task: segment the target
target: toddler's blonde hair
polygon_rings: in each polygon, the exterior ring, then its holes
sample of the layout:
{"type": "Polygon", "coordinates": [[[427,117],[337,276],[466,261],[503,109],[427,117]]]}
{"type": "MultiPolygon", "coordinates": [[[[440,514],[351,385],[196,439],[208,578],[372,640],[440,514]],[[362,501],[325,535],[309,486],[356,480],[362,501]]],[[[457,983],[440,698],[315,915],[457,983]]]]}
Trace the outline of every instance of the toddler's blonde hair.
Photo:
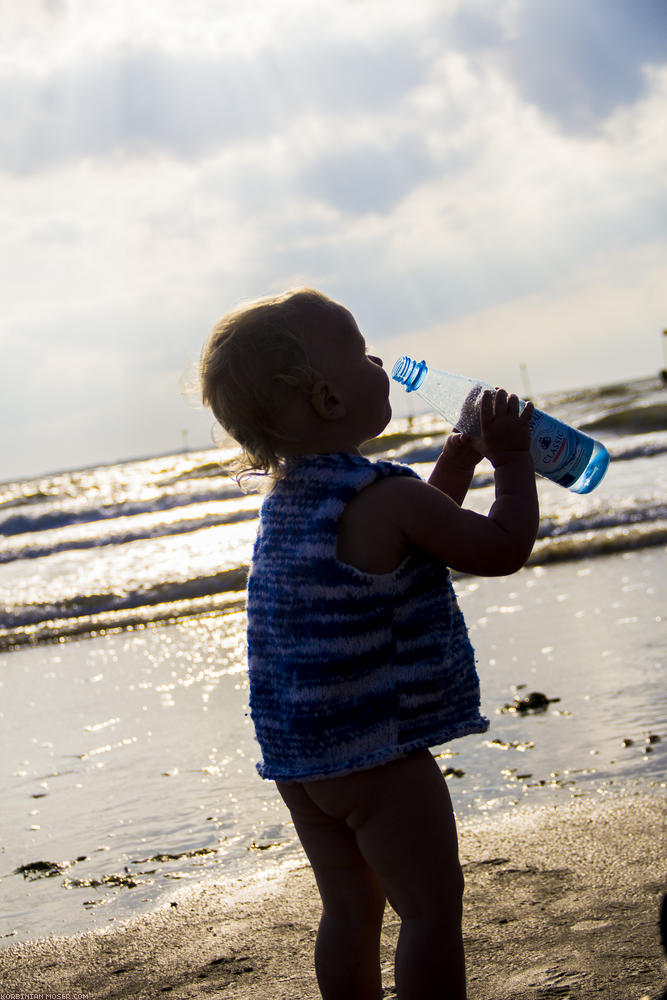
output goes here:
{"type": "Polygon", "coordinates": [[[300,288],[236,308],[224,316],[213,329],[203,349],[200,364],[200,386],[204,404],[210,407],[218,422],[241,446],[243,454],[234,470],[238,478],[250,474],[267,474],[279,479],[284,471],[285,458],[280,445],[288,440],[282,419],[286,405],[295,392],[309,391],[319,375],[310,362],[306,346],[306,335],[341,319],[346,310],[323,294],[311,288],[300,288]]]}

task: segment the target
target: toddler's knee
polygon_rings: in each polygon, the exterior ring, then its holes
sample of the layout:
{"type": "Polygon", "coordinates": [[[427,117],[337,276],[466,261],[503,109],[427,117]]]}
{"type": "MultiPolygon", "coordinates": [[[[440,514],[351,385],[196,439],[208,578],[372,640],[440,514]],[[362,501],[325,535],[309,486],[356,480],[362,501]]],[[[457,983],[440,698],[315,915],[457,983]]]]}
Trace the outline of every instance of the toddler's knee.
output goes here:
{"type": "Polygon", "coordinates": [[[386,904],[386,896],[381,883],[372,873],[366,873],[362,868],[353,873],[348,873],[348,878],[333,879],[325,885],[320,878],[319,884],[324,913],[333,919],[341,920],[349,925],[374,927],[381,924],[386,904]]]}
{"type": "Polygon", "coordinates": [[[379,886],[374,888],[365,895],[363,907],[361,911],[364,915],[364,919],[368,922],[382,921],[387,901],[384,891],[379,886]]]}
{"type": "Polygon", "coordinates": [[[340,898],[333,900],[324,900],[323,910],[325,914],[333,919],[341,920],[347,924],[356,926],[360,930],[364,928],[374,928],[382,923],[387,898],[382,894],[368,893],[370,894],[356,894],[347,898],[340,898]]]}
{"type": "Polygon", "coordinates": [[[419,892],[412,891],[407,895],[391,901],[394,908],[402,919],[414,919],[425,925],[441,928],[445,926],[451,927],[460,924],[462,918],[464,886],[464,877],[459,865],[456,869],[448,872],[440,879],[434,878],[419,892]]]}

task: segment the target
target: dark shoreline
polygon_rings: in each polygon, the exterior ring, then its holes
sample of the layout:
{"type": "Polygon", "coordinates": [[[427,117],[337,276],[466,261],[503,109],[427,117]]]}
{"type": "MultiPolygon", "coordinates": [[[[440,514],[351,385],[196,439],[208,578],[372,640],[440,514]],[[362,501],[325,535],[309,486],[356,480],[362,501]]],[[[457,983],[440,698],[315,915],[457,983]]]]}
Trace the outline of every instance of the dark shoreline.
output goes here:
{"type": "MultiPolygon", "coordinates": [[[[659,905],[665,889],[665,801],[657,796],[638,795],[576,800],[567,805],[552,805],[478,821],[461,831],[461,854],[466,880],[464,937],[466,942],[470,1000],[546,1000],[550,998],[630,1000],[659,997],[667,981],[658,928],[659,905]]],[[[236,893],[213,883],[186,891],[168,906],[113,929],[11,945],[0,953],[0,981],[4,991],[80,993],[94,998],[221,997],[244,1000],[317,1000],[311,952],[320,909],[311,871],[305,864],[284,875],[237,885],[236,893]]],[[[383,965],[388,997],[392,996],[392,956],[398,927],[394,913],[387,911],[383,936],[383,965]]]]}

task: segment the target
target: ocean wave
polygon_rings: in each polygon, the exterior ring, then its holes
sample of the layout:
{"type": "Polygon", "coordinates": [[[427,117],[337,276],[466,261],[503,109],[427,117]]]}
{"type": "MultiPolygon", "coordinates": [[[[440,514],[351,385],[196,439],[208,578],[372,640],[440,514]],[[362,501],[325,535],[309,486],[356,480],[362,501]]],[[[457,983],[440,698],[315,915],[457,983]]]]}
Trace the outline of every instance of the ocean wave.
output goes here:
{"type": "Polygon", "coordinates": [[[121,523],[110,521],[108,530],[83,537],[63,537],[64,532],[54,532],[54,537],[45,542],[32,540],[32,536],[26,541],[22,535],[0,545],[0,565],[18,560],[47,557],[62,552],[124,544],[154,538],[184,534],[208,528],[229,525],[255,519],[258,515],[255,507],[247,509],[225,510],[221,512],[212,512],[199,515],[191,510],[181,519],[132,525],[132,518],[123,518],[121,523]]]}
{"type": "Polygon", "coordinates": [[[105,503],[98,505],[65,502],[49,509],[25,513],[10,514],[0,520],[0,535],[9,536],[52,530],[74,525],[165,511],[200,503],[237,498],[242,495],[237,485],[231,480],[224,481],[206,489],[171,491],[136,500],[123,500],[116,503],[105,503]]]}
{"type": "MultiPolygon", "coordinates": [[[[242,602],[254,526],[262,496],[243,494],[222,468],[231,454],[207,449],[47,476],[0,486],[0,589],[2,597],[0,648],[127,627],[141,627],[201,614],[242,602]]],[[[544,409],[601,438],[611,452],[612,466],[601,490],[579,498],[540,479],[541,529],[530,560],[531,565],[592,558],[667,542],[665,390],[656,378],[634,383],[573,392],[544,401],[544,409]]],[[[363,449],[374,458],[386,457],[411,464],[427,478],[448,433],[443,420],[431,413],[393,421],[386,433],[363,449]]],[[[475,472],[468,506],[485,513],[493,500],[493,469],[484,461],[475,472]]]]}
{"type": "MultiPolygon", "coordinates": [[[[237,499],[243,495],[236,483],[221,472],[219,462],[207,461],[196,467],[152,483],[144,495],[131,498],[126,496],[110,502],[106,496],[93,503],[86,494],[73,497],[65,495],[48,497],[45,492],[36,490],[30,494],[32,502],[26,507],[24,501],[15,499],[0,510],[0,537],[9,538],[104,521],[111,524],[114,520],[190,507],[199,503],[237,499]]],[[[443,428],[440,433],[429,434],[402,432],[388,434],[378,439],[370,453],[413,465],[435,463],[440,454],[446,435],[443,428]]],[[[606,440],[613,462],[628,461],[667,453],[667,433],[648,432],[606,440]]],[[[472,489],[484,488],[494,480],[492,472],[486,463],[475,474],[472,489]]],[[[50,550],[47,543],[38,551],[40,545],[26,538],[26,555],[30,555],[29,549],[40,556],[50,550]]],[[[126,540],[152,535],[130,531],[126,540]]],[[[87,547],[89,543],[78,542],[75,547],[87,547]]],[[[661,408],[652,406],[646,408],[654,412],[661,408]]],[[[113,533],[121,542],[123,533],[113,533]]],[[[100,532],[101,541],[91,544],[106,544],[100,532]]],[[[71,547],[63,543],[62,548],[71,547]]]]}
{"type": "Polygon", "coordinates": [[[140,605],[130,608],[104,611],[59,619],[49,619],[13,628],[0,628],[0,653],[31,645],[55,642],[118,631],[170,624],[189,618],[223,613],[240,609],[245,606],[245,591],[225,591],[220,593],[147,606],[140,605]]]}
{"type": "Polygon", "coordinates": [[[664,454],[667,450],[667,433],[659,438],[654,435],[634,436],[629,440],[622,439],[616,442],[608,442],[608,450],[613,461],[627,461],[640,458],[646,458],[664,454]]]}
{"type": "Polygon", "coordinates": [[[596,529],[543,538],[538,538],[527,565],[546,565],[550,563],[596,557],[660,545],[667,544],[667,521],[661,520],[653,522],[636,524],[622,524],[602,530],[596,529]]]}
{"type": "Polygon", "coordinates": [[[564,520],[560,514],[543,514],[540,519],[538,538],[561,538],[565,536],[574,537],[585,533],[605,531],[612,528],[621,528],[633,532],[642,524],[646,524],[667,519],[667,503],[661,500],[653,502],[645,501],[639,508],[634,498],[629,498],[625,504],[617,504],[612,508],[572,513],[564,520]]]}
{"type": "Polygon", "coordinates": [[[162,604],[197,599],[221,593],[246,589],[248,566],[239,566],[218,573],[193,579],[170,580],[123,593],[100,593],[81,595],[46,604],[32,604],[13,608],[5,608],[3,619],[6,627],[1,631],[14,630],[42,622],[101,615],[123,610],[137,609],[141,607],[149,608],[162,604]]]}
{"type": "Polygon", "coordinates": [[[664,431],[667,427],[667,402],[656,402],[616,408],[608,412],[600,414],[580,423],[581,429],[587,432],[608,430],[618,433],[645,433],[653,431],[664,431]]]}
{"type": "MultiPolygon", "coordinates": [[[[627,424],[627,436],[614,437],[603,440],[614,462],[624,461],[661,455],[667,452],[667,440],[666,423],[663,419],[663,423],[649,430],[639,422],[635,425],[627,424]],[[642,428],[642,433],[634,433],[638,428],[642,428]]],[[[447,434],[443,433],[414,441],[408,441],[387,453],[394,460],[408,464],[424,464],[437,462],[447,434]]],[[[486,485],[492,480],[492,473],[476,473],[472,488],[486,485]]],[[[597,420],[587,425],[579,425],[580,429],[591,436],[592,432],[603,428],[597,420]]],[[[610,426],[603,429],[617,431],[619,428],[610,426]]]]}
{"type": "Polygon", "coordinates": [[[414,442],[409,442],[389,452],[390,457],[394,460],[406,464],[435,463],[441,453],[445,439],[445,434],[431,438],[427,438],[414,442]]]}
{"type": "MultiPolygon", "coordinates": [[[[0,652],[33,643],[59,640],[103,631],[165,623],[219,611],[230,606],[240,607],[244,604],[248,567],[244,565],[219,573],[190,580],[172,580],[122,594],[92,594],[49,604],[39,604],[5,609],[4,627],[0,629],[0,652]]],[[[549,535],[538,539],[527,565],[533,566],[609,555],[667,543],[667,519],[635,524],[620,524],[601,529],[582,530],[564,535],[549,535]]],[[[454,579],[464,578],[467,574],[453,572],[454,579]]]]}
{"type": "Polygon", "coordinates": [[[230,464],[219,457],[204,461],[183,471],[177,472],[170,475],[159,480],[159,485],[165,486],[192,480],[215,478],[225,473],[225,466],[230,464]]]}
{"type": "MultiPolygon", "coordinates": [[[[79,537],[64,537],[64,532],[56,532],[46,541],[23,540],[21,536],[6,542],[0,548],[0,565],[18,560],[42,558],[62,552],[124,544],[142,540],[180,535],[215,527],[234,524],[256,519],[258,514],[257,504],[252,497],[250,505],[205,512],[191,511],[181,519],[159,520],[134,524],[132,518],[124,518],[121,523],[109,522],[107,531],[79,537]]],[[[643,522],[653,522],[667,517],[667,504],[662,501],[644,501],[639,507],[635,498],[631,498],[624,504],[617,504],[612,508],[595,509],[591,511],[570,513],[565,520],[561,514],[542,514],[538,538],[554,537],[617,527],[627,527],[643,522]]],[[[493,482],[493,476],[480,476],[476,486],[488,485],[493,482]]]]}

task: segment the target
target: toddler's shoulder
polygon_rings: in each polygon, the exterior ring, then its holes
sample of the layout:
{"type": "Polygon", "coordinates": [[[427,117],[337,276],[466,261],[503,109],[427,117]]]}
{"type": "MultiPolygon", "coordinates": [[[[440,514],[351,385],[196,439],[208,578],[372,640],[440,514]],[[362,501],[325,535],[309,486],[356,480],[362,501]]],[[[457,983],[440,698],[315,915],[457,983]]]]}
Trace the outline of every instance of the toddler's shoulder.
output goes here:
{"type": "Polygon", "coordinates": [[[398,472],[387,469],[380,470],[377,477],[357,494],[346,507],[348,515],[352,514],[368,525],[371,523],[389,525],[398,521],[400,513],[411,498],[415,497],[421,489],[428,488],[425,482],[407,466],[403,466],[404,472],[398,472]]]}
{"type": "Polygon", "coordinates": [[[388,460],[380,460],[372,463],[378,480],[389,478],[399,479],[407,478],[415,480],[421,480],[419,474],[411,467],[405,464],[399,462],[388,460]]]}

